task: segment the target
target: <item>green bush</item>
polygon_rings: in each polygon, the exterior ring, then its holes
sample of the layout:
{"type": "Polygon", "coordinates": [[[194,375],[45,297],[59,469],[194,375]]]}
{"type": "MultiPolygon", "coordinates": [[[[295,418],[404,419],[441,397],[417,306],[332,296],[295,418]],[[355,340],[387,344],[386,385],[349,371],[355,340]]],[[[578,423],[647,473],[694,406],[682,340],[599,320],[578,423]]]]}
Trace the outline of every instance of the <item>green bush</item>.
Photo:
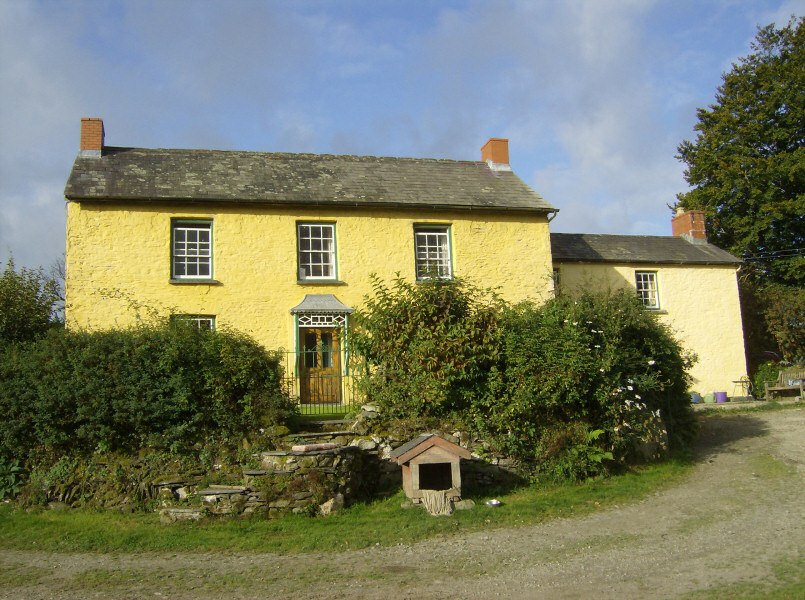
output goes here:
{"type": "Polygon", "coordinates": [[[55,306],[59,299],[59,285],[53,278],[46,276],[42,269],[35,270],[23,268],[16,270],[13,261],[9,260],[0,276],[0,344],[32,340],[42,335],[50,329],[55,321],[54,312],[55,306]]]}
{"type": "Polygon", "coordinates": [[[687,357],[669,331],[629,292],[586,294],[578,298],[560,297],[541,305],[528,302],[512,306],[503,304],[491,291],[478,289],[463,281],[429,281],[413,285],[397,279],[390,288],[375,280],[375,295],[355,317],[357,327],[352,336],[352,354],[365,362],[365,370],[357,370],[361,390],[382,409],[379,426],[421,430],[442,423],[467,427],[481,434],[495,449],[515,458],[538,474],[563,479],[582,479],[604,473],[612,464],[659,458],[669,449],[685,447],[693,436],[694,423],[689,400],[687,371],[694,357],[687,357]]]}
{"type": "Polygon", "coordinates": [[[758,366],[753,378],[753,393],[756,398],[761,399],[765,397],[765,383],[776,381],[780,371],[785,367],[776,361],[767,361],[758,366]]]}
{"type": "Polygon", "coordinates": [[[477,288],[459,279],[448,281],[436,279],[413,284],[397,277],[390,288],[374,277],[373,282],[374,297],[366,299],[366,306],[353,316],[354,329],[351,333],[351,348],[363,363],[356,371],[359,388],[369,401],[376,402],[388,418],[417,420],[443,417],[468,409],[475,396],[485,392],[488,375],[499,361],[499,347],[496,325],[500,302],[491,291],[477,288]]]}
{"type": "Polygon", "coordinates": [[[622,462],[658,457],[665,448],[682,448],[692,439],[694,423],[687,394],[688,381],[687,370],[691,363],[668,330],[628,292],[583,294],[577,298],[561,296],[540,306],[524,303],[505,309],[500,325],[503,341],[503,362],[486,401],[474,405],[473,415],[476,427],[491,437],[503,451],[543,470],[564,460],[569,455],[591,455],[591,445],[613,454],[613,459],[622,462]]]}
{"type": "Polygon", "coordinates": [[[281,388],[281,357],[264,349],[248,337],[235,333],[201,331],[190,327],[146,327],[134,329],[91,332],[53,330],[40,340],[25,344],[13,344],[0,351],[0,411],[5,417],[0,423],[0,457],[27,459],[30,453],[86,454],[98,451],[135,451],[147,447],[184,451],[196,444],[241,437],[264,426],[294,418],[296,408],[281,388]]]}
{"type": "Polygon", "coordinates": [[[7,460],[0,456],[0,500],[15,497],[19,490],[22,470],[18,460],[7,460]]]}

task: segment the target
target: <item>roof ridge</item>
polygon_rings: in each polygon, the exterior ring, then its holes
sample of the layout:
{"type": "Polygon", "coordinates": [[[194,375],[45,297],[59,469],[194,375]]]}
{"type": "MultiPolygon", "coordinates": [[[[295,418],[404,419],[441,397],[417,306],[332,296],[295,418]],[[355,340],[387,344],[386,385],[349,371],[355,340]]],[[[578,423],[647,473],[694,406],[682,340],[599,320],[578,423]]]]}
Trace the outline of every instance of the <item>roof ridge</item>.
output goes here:
{"type": "Polygon", "coordinates": [[[486,165],[486,162],[479,160],[458,159],[427,157],[399,156],[375,155],[347,154],[303,152],[297,152],[224,149],[194,148],[157,148],[110,146],[104,146],[103,151],[137,151],[178,152],[197,152],[231,154],[270,155],[289,157],[297,157],[301,159],[308,159],[312,157],[327,158],[362,159],[388,160],[420,162],[439,162],[486,165]]]}
{"type": "Polygon", "coordinates": [[[580,233],[560,232],[551,232],[551,235],[568,235],[589,236],[624,237],[639,238],[637,237],[655,238],[684,239],[678,236],[668,235],[635,234],[620,234],[600,233],[578,232],[580,233]]]}

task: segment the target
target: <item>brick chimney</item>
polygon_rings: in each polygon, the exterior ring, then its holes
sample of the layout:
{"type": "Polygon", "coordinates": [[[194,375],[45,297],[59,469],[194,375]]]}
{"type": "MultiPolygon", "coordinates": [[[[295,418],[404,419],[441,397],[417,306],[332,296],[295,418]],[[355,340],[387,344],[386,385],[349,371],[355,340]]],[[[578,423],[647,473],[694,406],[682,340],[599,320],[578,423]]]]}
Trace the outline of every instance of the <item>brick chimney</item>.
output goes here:
{"type": "Polygon", "coordinates": [[[676,237],[683,237],[693,243],[706,243],[707,239],[705,221],[705,212],[698,210],[686,211],[681,207],[677,207],[676,214],[672,220],[672,234],[676,237]]]}
{"type": "Polygon", "coordinates": [[[488,163],[493,170],[510,170],[509,163],[509,158],[508,139],[500,138],[490,138],[481,149],[481,160],[488,163]]]}
{"type": "Polygon", "coordinates": [[[104,146],[104,128],[102,118],[81,118],[80,148],[80,156],[89,156],[100,157],[104,146]]]}

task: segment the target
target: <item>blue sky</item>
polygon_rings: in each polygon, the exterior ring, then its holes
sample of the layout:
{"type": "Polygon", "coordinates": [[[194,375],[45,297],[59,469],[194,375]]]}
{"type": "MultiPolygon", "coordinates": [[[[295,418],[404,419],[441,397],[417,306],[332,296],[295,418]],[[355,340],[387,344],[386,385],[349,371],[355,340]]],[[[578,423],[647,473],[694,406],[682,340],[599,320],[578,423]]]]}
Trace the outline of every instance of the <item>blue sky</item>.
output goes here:
{"type": "Polygon", "coordinates": [[[49,267],[64,252],[64,185],[78,148],[80,117],[103,117],[107,144],[121,146],[231,149],[477,159],[488,137],[509,137],[512,169],[559,210],[552,231],[669,235],[670,205],[685,186],[683,167],[674,157],[678,143],[694,135],[696,108],[711,104],[722,73],[747,52],[758,26],[805,14],[805,0],[651,0],[414,1],[277,1],[133,0],[128,2],[0,0],[0,233],[0,265],[13,255],[17,265],[49,267]]]}

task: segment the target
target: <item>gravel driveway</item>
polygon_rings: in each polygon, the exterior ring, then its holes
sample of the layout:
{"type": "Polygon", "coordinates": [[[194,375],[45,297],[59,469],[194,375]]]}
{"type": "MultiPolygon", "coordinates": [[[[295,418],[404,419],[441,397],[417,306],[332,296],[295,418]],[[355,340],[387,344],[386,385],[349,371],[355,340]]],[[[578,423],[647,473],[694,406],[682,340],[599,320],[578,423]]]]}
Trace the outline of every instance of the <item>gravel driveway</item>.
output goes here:
{"type": "Polygon", "coordinates": [[[718,415],[704,420],[697,451],[698,463],[690,477],[679,484],[634,504],[610,508],[592,515],[514,529],[502,529],[408,545],[331,554],[293,556],[216,554],[200,555],[61,555],[0,551],[0,563],[15,570],[49,571],[48,577],[33,577],[29,587],[0,591],[0,598],[273,598],[467,599],[506,598],[674,598],[710,589],[728,597],[737,586],[778,586],[780,564],[790,571],[805,570],[805,410],[800,408],[768,413],[718,415]]]}

